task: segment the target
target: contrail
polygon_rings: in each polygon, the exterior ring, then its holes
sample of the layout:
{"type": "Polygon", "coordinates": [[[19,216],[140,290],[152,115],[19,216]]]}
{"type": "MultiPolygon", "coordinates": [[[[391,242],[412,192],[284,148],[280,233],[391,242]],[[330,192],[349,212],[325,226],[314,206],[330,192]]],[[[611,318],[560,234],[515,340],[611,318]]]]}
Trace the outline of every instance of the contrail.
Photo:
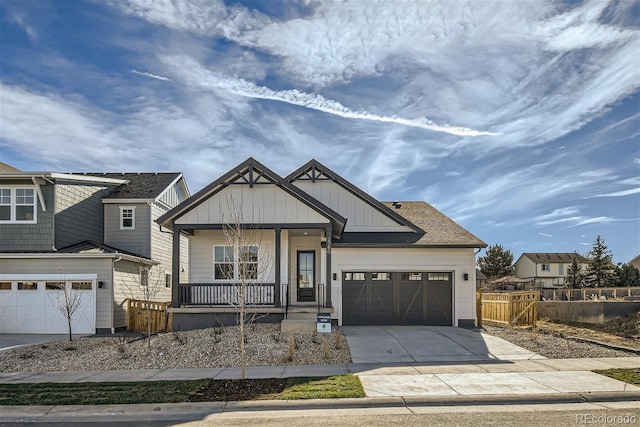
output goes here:
{"type": "Polygon", "coordinates": [[[164,81],[172,81],[170,78],[153,74],[146,72],[136,71],[138,70],[132,69],[131,72],[138,75],[164,81]]]}
{"type": "Polygon", "coordinates": [[[334,100],[327,99],[318,94],[301,92],[295,89],[278,91],[262,86],[258,86],[243,79],[230,78],[204,69],[200,64],[189,58],[181,57],[177,58],[173,57],[165,59],[183,78],[187,84],[219,89],[244,97],[277,101],[299,106],[346,118],[399,124],[433,131],[446,133],[458,136],[493,136],[499,134],[462,127],[457,127],[444,124],[438,124],[426,118],[410,119],[394,116],[383,116],[370,113],[366,111],[354,111],[334,100]]]}

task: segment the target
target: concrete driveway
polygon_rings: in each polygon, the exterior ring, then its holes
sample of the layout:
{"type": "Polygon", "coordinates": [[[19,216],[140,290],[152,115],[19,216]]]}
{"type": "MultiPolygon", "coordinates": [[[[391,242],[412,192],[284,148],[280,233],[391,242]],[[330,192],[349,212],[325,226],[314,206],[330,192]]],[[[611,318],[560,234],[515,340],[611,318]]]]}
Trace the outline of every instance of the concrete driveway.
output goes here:
{"type": "Polygon", "coordinates": [[[68,334],[0,334],[0,351],[1,351],[20,346],[38,344],[68,339],[68,334]]]}
{"type": "Polygon", "coordinates": [[[342,330],[350,348],[353,363],[451,362],[493,361],[500,360],[506,361],[536,359],[544,359],[544,357],[502,339],[456,327],[436,326],[344,326],[342,330]]]}

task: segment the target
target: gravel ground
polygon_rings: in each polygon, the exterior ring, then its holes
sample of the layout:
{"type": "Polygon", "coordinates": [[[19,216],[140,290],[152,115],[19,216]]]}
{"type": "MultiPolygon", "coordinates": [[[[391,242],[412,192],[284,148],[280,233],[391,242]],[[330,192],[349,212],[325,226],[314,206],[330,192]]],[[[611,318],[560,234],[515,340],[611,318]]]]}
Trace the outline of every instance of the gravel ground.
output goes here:
{"type": "MultiPolygon", "coordinates": [[[[152,337],[150,348],[146,339],[134,339],[124,336],[112,337],[89,337],[77,339],[72,342],[64,341],[21,347],[0,352],[0,372],[84,371],[95,370],[201,368],[240,366],[238,327],[224,327],[162,334],[152,337]]],[[[336,350],[336,334],[324,335],[293,334],[294,344],[294,360],[289,362],[289,334],[280,334],[280,325],[256,324],[250,326],[246,342],[247,366],[326,364],[351,363],[351,359],[346,339],[340,338],[340,348],[336,350]],[[328,358],[324,358],[325,348],[328,352],[328,358]]]]}
{"type": "Polygon", "coordinates": [[[482,333],[492,335],[506,340],[543,356],[553,359],[574,358],[628,357],[636,355],[632,353],[616,350],[595,344],[580,342],[540,331],[523,330],[485,325],[483,325],[482,333]]]}
{"type": "MultiPolygon", "coordinates": [[[[132,336],[99,336],[76,339],[72,342],[62,341],[21,347],[0,352],[0,372],[87,371],[96,370],[236,367],[240,365],[238,327],[223,327],[162,334],[152,337],[150,348],[147,340],[132,336]]],[[[336,334],[322,335],[293,334],[294,343],[293,360],[289,361],[289,335],[279,333],[280,325],[256,324],[250,326],[246,342],[247,366],[330,364],[350,363],[351,359],[346,339],[340,338],[340,348],[336,349],[336,334]],[[325,348],[329,357],[325,358],[325,348]]],[[[485,325],[481,332],[502,338],[548,358],[573,358],[628,357],[634,354],[565,338],[560,334],[539,330],[524,330],[485,325]]]]}

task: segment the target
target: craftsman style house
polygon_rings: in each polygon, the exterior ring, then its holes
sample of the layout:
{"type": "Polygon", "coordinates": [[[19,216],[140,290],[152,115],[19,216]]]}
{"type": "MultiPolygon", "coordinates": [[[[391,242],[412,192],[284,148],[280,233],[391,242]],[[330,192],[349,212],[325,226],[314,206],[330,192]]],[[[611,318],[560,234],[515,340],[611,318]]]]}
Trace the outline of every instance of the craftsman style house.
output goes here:
{"type": "MultiPolygon", "coordinates": [[[[0,178],[0,333],[67,333],[66,318],[54,307],[63,286],[81,293],[81,303],[73,318],[73,333],[94,333],[98,331],[113,331],[126,326],[124,299],[139,297],[141,286],[158,286],[158,291],[155,299],[169,301],[173,259],[171,255],[173,235],[162,231],[154,220],[187,198],[189,194],[182,173],[69,174],[46,172],[23,172],[4,167],[0,178]]],[[[183,238],[181,256],[176,259],[176,270],[183,280],[187,279],[187,240],[183,238]]]]}
{"type": "MultiPolygon", "coordinates": [[[[469,326],[475,325],[475,249],[486,247],[485,243],[425,202],[379,202],[314,159],[283,178],[251,157],[160,217],[157,222],[176,236],[183,235],[189,238],[188,281],[183,281],[177,262],[173,264],[172,307],[174,330],[211,326],[216,323],[232,323],[237,318],[231,288],[241,282],[251,288],[244,299],[264,321],[282,321],[283,330],[302,330],[315,327],[317,312],[331,313],[332,320],[342,325],[407,324],[469,326]],[[252,236],[241,243],[228,237],[240,228],[252,236]]],[[[173,255],[175,260],[182,259],[184,248],[174,238],[173,255]]]]}
{"type": "Polygon", "coordinates": [[[584,273],[587,268],[590,261],[582,255],[575,253],[523,253],[518,259],[514,265],[515,269],[515,274],[518,278],[529,280],[543,288],[564,287],[569,267],[572,265],[574,258],[584,273]]]}

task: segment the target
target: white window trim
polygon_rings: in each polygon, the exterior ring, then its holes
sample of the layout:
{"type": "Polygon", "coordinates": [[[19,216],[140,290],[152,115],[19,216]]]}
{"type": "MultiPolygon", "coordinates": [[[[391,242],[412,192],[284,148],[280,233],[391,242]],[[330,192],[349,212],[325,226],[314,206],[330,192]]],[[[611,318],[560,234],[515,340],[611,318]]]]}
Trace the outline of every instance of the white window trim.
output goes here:
{"type": "Polygon", "coordinates": [[[119,209],[119,221],[120,229],[123,230],[135,230],[135,206],[120,206],[119,209]],[[123,216],[124,210],[131,210],[132,212],[132,226],[130,227],[124,227],[123,224],[123,216]]]}
{"type": "MultiPolygon", "coordinates": [[[[225,243],[221,243],[213,245],[212,272],[212,278],[214,283],[219,283],[236,282],[240,280],[239,273],[240,268],[239,253],[239,248],[229,244],[225,243]],[[234,271],[234,277],[230,279],[215,279],[215,264],[227,264],[225,263],[216,263],[215,258],[215,251],[216,247],[233,247],[234,253],[234,259],[233,263],[234,271]]],[[[258,250],[258,259],[256,263],[258,277],[255,279],[245,279],[247,283],[258,283],[260,279],[259,275],[260,273],[259,269],[260,263],[260,246],[257,244],[247,244],[242,246],[246,247],[250,247],[255,246],[258,250]]]]}
{"type": "MultiPolygon", "coordinates": [[[[11,190],[10,203],[10,220],[0,220],[0,223],[5,224],[37,224],[37,215],[38,193],[35,186],[0,186],[0,189],[7,189],[11,190]],[[16,191],[21,189],[25,189],[32,190],[34,199],[33,206],[33,220],[16,220],[16,207],[18,206],[16,202],[16,191]]],[[[19,205],[22,206],[30,206],[28,205],[19,205]]]]}

